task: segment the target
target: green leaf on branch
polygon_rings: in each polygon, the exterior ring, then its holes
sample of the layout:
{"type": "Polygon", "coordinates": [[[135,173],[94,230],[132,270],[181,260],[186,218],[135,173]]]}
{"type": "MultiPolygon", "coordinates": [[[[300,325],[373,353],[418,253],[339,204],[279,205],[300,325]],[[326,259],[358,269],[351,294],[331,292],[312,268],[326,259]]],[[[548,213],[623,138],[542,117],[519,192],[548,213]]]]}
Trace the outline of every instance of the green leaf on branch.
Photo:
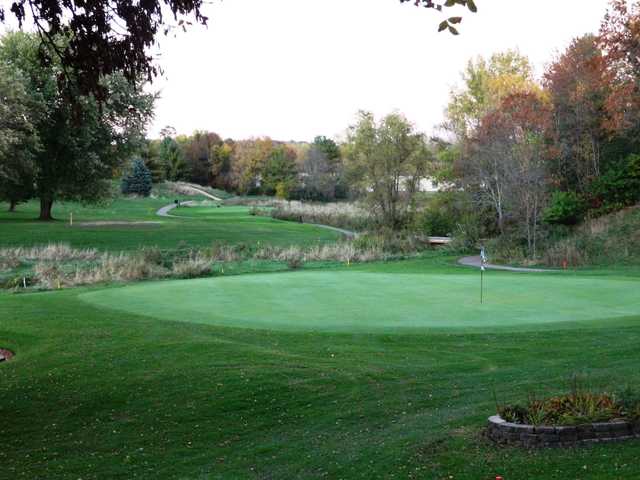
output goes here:
{"type": "Polygon", "coordinates": [[[450,17],[448,20],[449,23],[453,24],[457,24],[461,23],[462,19],[462,17],[450,17]]]}
{"type": "Polygon", "coordinates": [[[459,33],[457,29],[450,25],[448,27],[451,34],[455,35],[459,35],[459,33]]]}
{"type": "Polygon", "coordinates": [[[448,28],[449,26],[448,22],[449,21],[445,20],[441,22],[438,29],[438,32],[440,32],[448,28]]]}

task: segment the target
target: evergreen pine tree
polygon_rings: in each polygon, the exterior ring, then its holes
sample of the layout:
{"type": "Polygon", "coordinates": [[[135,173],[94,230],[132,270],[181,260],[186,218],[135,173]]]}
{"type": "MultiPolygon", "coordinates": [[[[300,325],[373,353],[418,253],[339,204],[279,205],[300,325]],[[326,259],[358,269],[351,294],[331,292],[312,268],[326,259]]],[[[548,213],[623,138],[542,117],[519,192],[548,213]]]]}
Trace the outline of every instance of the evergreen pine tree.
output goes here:
{"type": "Polygon", "coordinates": [[[122,193],[127,194],[134,194],[147,197],[150,193],[152,188],[152,176],[150,171],[145,164],[143,160],[137,158],[133,163],[132,171],[128,176],[123,177],[121,187],[122,193]]]}

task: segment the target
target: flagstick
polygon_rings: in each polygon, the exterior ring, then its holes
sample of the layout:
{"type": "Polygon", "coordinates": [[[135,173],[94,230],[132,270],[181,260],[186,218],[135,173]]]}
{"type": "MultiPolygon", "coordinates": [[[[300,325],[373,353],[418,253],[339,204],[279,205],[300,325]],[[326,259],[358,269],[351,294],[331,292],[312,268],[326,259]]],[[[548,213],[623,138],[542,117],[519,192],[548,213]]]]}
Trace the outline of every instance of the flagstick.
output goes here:
{"type": "Polygon", "coordinates": [[[483,280],[484,266],[482,266],[481,269],[481,289],[480,296],[481,304],[483,304],[483,280]]]}

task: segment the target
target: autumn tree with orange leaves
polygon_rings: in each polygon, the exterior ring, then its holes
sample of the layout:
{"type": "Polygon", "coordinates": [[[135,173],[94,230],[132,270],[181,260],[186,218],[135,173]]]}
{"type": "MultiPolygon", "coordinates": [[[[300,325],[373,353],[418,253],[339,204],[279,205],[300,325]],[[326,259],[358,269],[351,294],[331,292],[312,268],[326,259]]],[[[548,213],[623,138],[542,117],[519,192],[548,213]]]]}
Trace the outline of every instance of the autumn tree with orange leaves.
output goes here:
{"type": "Polygon", "coordinates": [[[538,95],[524,92],[510,95],[501,102],[498,108],[483,117],[470,147],[469,159],[466,163],[465,176],[468,186],[477,189],[481,196],[495,211],[498,228],[503,235],[506,231],[509,224],[526,237],[529,254],[535,257],[541,214],[546,205],[547,191],[547,175],[546,164],[553,152],[550,135],[552,118],[550,105],[538,95]]]}
{"type": "Polygon", "coordinates": [[[600,50],[597,37],[593,35],[586,35],[574,40],[563,54],[558,57],[548,68],[544,77],[544,85],[553,106],[554,125],[556,132],[558,154],[550,167],[557,188],[586,192],[591,181],[601,174],[601,154],[603,145],[607,140],[608,132],[606,127],[610,119],[606,105],[612,90],[605,58],[600,50]]]}

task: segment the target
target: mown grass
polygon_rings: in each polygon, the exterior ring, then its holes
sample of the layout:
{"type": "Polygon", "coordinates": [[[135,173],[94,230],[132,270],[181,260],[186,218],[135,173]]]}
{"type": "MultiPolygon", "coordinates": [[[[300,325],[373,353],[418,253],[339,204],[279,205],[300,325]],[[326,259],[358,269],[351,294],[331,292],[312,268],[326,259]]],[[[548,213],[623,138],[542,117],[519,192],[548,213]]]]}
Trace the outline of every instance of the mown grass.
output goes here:
{"type": "MultiPolygon", "coordinates": [[[[78,298],[92,289],[83,288],[44,293],[12,295],[0,293],[0,345],[17,351],[15,359],[0,366],[0,437],[0,478],[166,479],[315,478],[358,478],[489,479],[501,474],[506,479],[628,479],[640,477],[640,441],[563,450],[528,451],[493,446],[480,435],[487,416],[495,412],[494,391],[502,402],[522,400],[531,390],[541,395],[565,392],[572,374],[580,373],[595,390],[608,390],[640,382],[640,318],[604,319],[574,329],[557,325],[521,331],[505,329],[480,333],[468,330],[369,333],[285,332],[221,327],[190,322],[175,322],[98,307],[78,298]]],[[[365,265],[362,270],[391,274],[460,274],[460,267],[450,266],[452,259],[439,256],[427,260],[365,265]]],[[[640,277],[638,269],[629,269],[621,276],[631,280],[640,277]]],[[[621,278],[620,272],[602,272],[602,278],[621,278]]],[[[333,269],[338,280],[343,270],[333,269]]]]}
{"type": "Polygon", "coordinates": [[[173,213],[182,214],[182,218],[158,217],[155,213],[160,207],[172,203],[174,199],[162,198],[134,199],[118,198],[103,206],[85,206],[75,203],[59,203],[54,206],[54,216],[59,220],[52,222],[37,222],[38,206],[35,201],[20,205],[17,212],[11,213],[0,207],[0,247],[43,245],[62,242],[77,248],[94,248],[105,251],[134,251],[144,246],[156,246],[162,249],[209,247],[215,242],[255,244],[259,242],[277,245],[305,245],[330,242],[340,238],[340,234],[329,230],[302,224],[249,215],[249,207],[222,207],[218,209],[206,209],[208,213],[204,216],[183,214],[187,208],[177,210],[173,213]],[[98,221],[160,222],[147,224],[83,226],[83,222],[98,221]],[[73,213],[73,227],[69,226],[69,216],[73,213]]]}

